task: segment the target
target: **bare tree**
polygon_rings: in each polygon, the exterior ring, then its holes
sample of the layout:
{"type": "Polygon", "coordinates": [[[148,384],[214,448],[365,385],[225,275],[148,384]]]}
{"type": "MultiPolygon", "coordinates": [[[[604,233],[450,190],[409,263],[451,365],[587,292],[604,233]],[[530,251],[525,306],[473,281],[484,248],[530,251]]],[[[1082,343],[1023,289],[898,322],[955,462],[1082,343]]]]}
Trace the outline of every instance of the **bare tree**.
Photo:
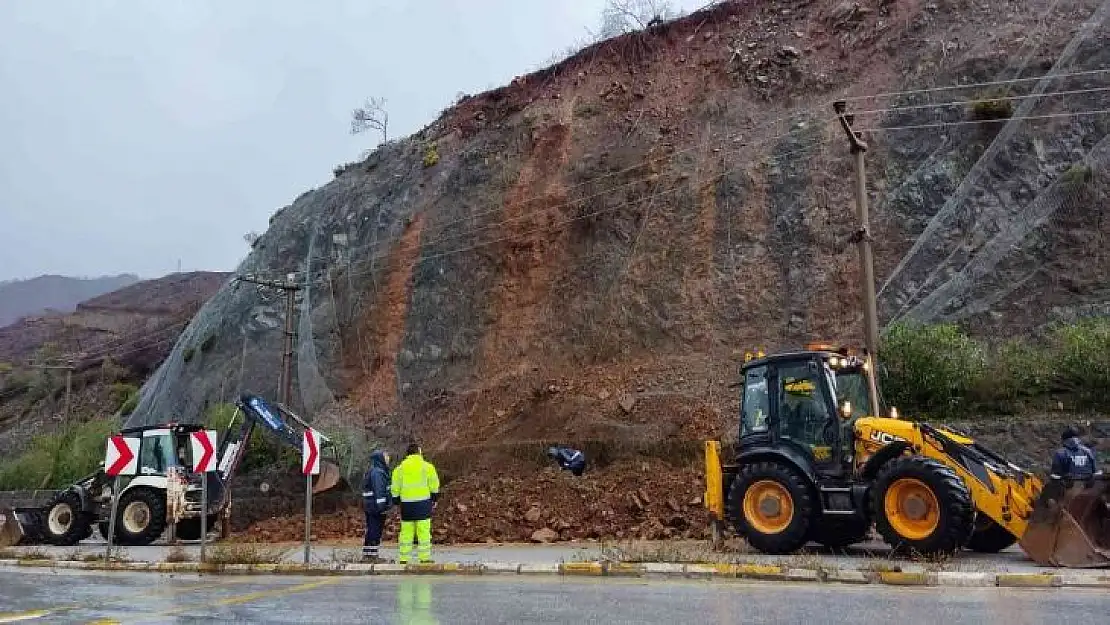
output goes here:
{"type": "Polygon", "coordinates": [[[637,30],[644,30],[654,23],[668,20],[679,16],[679,12],[675,10],[668,0],[608,0],[602,15],[601,28],[599,34],[602,39],[606,39],[637,30]]]}
{"type": "Polygon", "coordinates": [[[253,248],[257,243],[261,236],[260,234],[254,231],[250,231],[243,235],[243,240],[249,245],[253,248]]]}
{"type": "Polygon", "coordinates": [[[368,130],[380,131],[382,143],[388,142],[388,113],[386,109],[386,100],[382,98],[369,98],[362,107],[353,109],[351,123],[351,134],[358,134],[368,130]]]}

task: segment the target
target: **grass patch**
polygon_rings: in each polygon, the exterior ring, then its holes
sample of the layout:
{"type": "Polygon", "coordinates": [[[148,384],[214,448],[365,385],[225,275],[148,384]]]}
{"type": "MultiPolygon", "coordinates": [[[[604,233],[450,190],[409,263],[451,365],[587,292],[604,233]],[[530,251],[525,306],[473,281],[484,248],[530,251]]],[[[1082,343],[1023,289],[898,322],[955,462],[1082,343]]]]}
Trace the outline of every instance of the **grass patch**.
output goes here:
{"type": "Polygon", "coordinates": [[[341,564],[360,563],[362,558],[360,550],[345,550],[333,549],[330,555],[329,562],[337,564],[341,564]]]}
{"type": "Polygon", "coordinates": [[[44,550],[39,548],[31,548],[22,550],[16,552],[15,559],[22,561],[31,561],[54,560],[54,557],[44,550]]]}
{"type": "Polygon", "coordinates": [[[860,569],[860,570],[878,573],[892,573],[902,572],[902,566],[886,560],[875,559],[867,561],[860,569]]]}
{"type": "Polygon", "coordinates": [[[111,551],[110,556],[106,557],[106,553],[102,550],[84,553],[79,555],[80,560],[86,562],[131,562],[129,554],[126,550],[120,547],[113,547],[111,551]]]}
{"type": "Polygon", "coordinates": [[[880,356],[882,389],[890,404],[897,406],[907,414],[931,418],[963,417],[980,412],[1015,412],[1029,402],[1065,399],[1078,408],[1098,408],[1110,391],[1110,318],[1099,317],[1051,327],[1042,337],[1016,338],[994,345],[989,341],[972,338],[954,324],[928,325],[897,324],[888,328],[883,338],[880,356]]]}
{"type": "Polygon", "coordinates": [[[218,545],[205,557],[208,563],[220,565],[231,564],[277,564],[282,562],[287,550],[260,546],[255,544],[241,543],[240,544],[218,545]]]}
{"type": "Polygon", "coordinates": [[[0,560],[15,560],[19,559],[20,552],[17,550],[9,548],[0,548],[0,560]]]}
{"type": "Polygon", "coordinates": [[[1094,179],[1094,169],[1082,161],[1073,164],[1061,174],[1060,179],[1065,188],[1071,191],[1076,191],[1081,189],[1092,183],[1094,179]]]}
{"type": "Polygon", "coordinates": [[[640,541],[634,540],[621,543],[601,544],[601,560],[628,563],[649,563],[720,564],[743,564],[748,563],[736,553],[714,551],[707,541],[690,542],[676,541],[640,541]]]}
{"type": "Polygon", "coordinates": [[[194,559],[182,546],[173,546],[167,553],[164,559],[165,562],[170,563],[177,563],[192,562],[194,559]]]}
{"type": "Polygon", "coordinates": [[[1001,92],[987,93],[984,97],[977,100],[972,104],[971,114],[974,119],[985,121],[1009,119],[1013,114],[1013,104],[1011,100],[1000,99],[1006,96],[1001,92]]]}
{"type": "Polygon", "coordinates": [[[112,418],[103,418],[69,426],[57,433],[40,435],[33,438],[29,449],[16,458],[0,462],[0,490],[30,490],[46,487],[58,487],[69,484],[96,471],[104,456],[104,446],[108,436],[117,431],[119,424],[112,418]]]}

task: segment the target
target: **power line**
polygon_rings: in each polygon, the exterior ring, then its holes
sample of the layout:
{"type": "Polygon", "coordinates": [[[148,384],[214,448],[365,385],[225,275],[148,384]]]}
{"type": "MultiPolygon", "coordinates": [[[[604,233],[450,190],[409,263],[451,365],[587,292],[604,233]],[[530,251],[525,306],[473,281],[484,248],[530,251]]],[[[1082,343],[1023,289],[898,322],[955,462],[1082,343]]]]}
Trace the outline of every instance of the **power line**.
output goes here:
{"type": "MultiPolygon", "coordinates": [[[[347,266],[358,267],[397,254],[401,254],[438,244],[457,237],[443,237],[429,241],[417,241],[410,245],[400,247],[396,249],[388,249],[392,243],[387,241],[382,243],[370,256],[347,266]]],[[[499,222],[461,233],[462,235],[471,234],[483,230],[488,230],[504,224],[523,219],[528,217],[546,213],[584,203],[588,200],[606,193],[602,192],[594,195],[562,202],[541,211],[534,211],[512,219],[499,222]]],[[[798,154],[810,151],[814,148],[827,143],[827,140],[821,140],[778,155],[761,159],[762,163],[772,163],[781,161],[798,154]]],[[[632,202],[623,202],[610,209],[606,209],[560,222],[554,225],[566,224],[581,219],[618,209],[632,202]]],[[[476,245],[477,247],[507,240],[516,235],[512,235],[476,245]]],[[[655,178],[656,174],[637,180],[638,183],[649,183],[655,178]]],[[[314,284],[321,285],[327,283],[323,279],[311,281],[306,277],[306,284],[314,284]]],[[[349,276],[360,276],[369,272],[360,271],[350,273],[349,276]]],[[[419,262],[453,253],[450,252],[423,259],[419,262]]],[[[476,247],[465,247],[457,251],[468,251],[476,247]]],[[[531,234],[540,230],[533,230],[523,234],[531,234]]],[[[682,185],[678,185],[669,190],[674,191],[682,185]]],[[[710,180],[717,179],[722,176],[718,176],[710,180]]]]}
{"type": "Polygon", "coordinates": [[[1110,109],[1102,109],[1087,111],[1074,111],[1062,113],[1010,117],[994,120],[965,120],[949,122],[941,122],[888,127],[880,127],[862,128],[858,131],[879,132],[935,128],[941,127],[984,124],[998,124],[1016,120],[1036,120],[1106,114],[1110,114],[1110,109]]]}
{"type": "Polygon", "coordinates": [[[887,98],[906,95],[912,95],[973,88],[1049,80],[1110,73],[1110,68],[1097,69],[1057,74],[1047,74],[1031,77],[972,83],[945,86],[913,90],[890,92],[844,98],[842,100],[846,102],[850,102],[870,99],[887,98]]]}
{"type": "MultiPolygon", "coordinates": [[[[641,169],[672,160],[679,156],[693,152],[702,147],[701,145],[693,145],[658,157],[651,157],[634,165],[595,176],[586,181],[563,187],[562,191],[566,193],[593,184],[598,181],[632,172],[641,169]]],[[[473,213],[438,225],[439,231],[444,232],[451,226],[499,212],[502,208],[494,208],[473,213]]],[[[794,111],[771,121],[758,124],[759,128],[765,128],[807,113],[814,113],[818,107],[794,111]]],[[[772,142],[798,131],[793,130],[782,134],[741,146],[750,149],[772,142]]],[[[522,207],[548,199],[548,194],[538,194],[521,200],[518,204],[522,207]]],[[[742,139],[744,133],[735,133],[722,138],[718,145],[724,145],[729,142],[735,142],[742,139]]],[[[634,181],[613,187],[587,198],[580,198],[580,202],[636,183],[634,181]]],[[[441,238],[441,241],[470,233],[464,230],[460,233],[454,233],[441,238]]],[[[824,124],[835,120],[834,116],[815,122],[824,124]]]]}
{"type": "Polygon", "coordinates": [[[854,116],[923,109],[962,106],[972,104],[1002,101],[1008,101],[1069,95],[1076,95],[1110,91],[1110,86],[1095,88],[1031,94],[1026,94],[1011,96],[1000,96],[969,100],[951,101],[947,102],[893,107],[859,111],[853,111],[854,116]]]}

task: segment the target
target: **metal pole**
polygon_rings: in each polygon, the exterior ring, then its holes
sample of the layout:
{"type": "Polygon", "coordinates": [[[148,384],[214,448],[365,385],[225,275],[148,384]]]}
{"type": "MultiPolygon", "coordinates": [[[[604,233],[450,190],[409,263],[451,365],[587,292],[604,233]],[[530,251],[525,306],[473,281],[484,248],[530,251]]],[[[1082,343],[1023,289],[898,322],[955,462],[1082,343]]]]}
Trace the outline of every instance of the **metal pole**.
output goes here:
{"type": "Polygon", "coordinates": [[[880,411],[876,379],[878,375],[875,358],[878,351],[879,335],[873,257],[869,224],[869,215],[867,199],[865,161],[865,149],[853,149],[855,155],[856,181],[857,215],[859,222],[859,252],[865,325],[865,335],[869,366],[868,385],[869,398],[873,413],[878,415],[880,411]]]}
{"type": "Polygon", "coordinates": [[[116,525],[117,509],[119,496],[120,476],[115,476],[113,485],[112,494],[111,513],[109,521],[109,529],[107,539],[107,550],[105,560],[107,562],[111,561],[111,555],[116,525]]]}
{"type": "Polygon", "coordinates": [[[854,116],[846,113],[846,101],[834,102],[834,109],[849,140],[851,151],[854,157],[856,174],[855,187],[858,229],[854,236],[858,246],[860,267],[861,295],[865,328],[864,334],[869,372],[868,378],[868,393],[873,415],[879,415],[880,411],[876,378],[878,374],[876,357],[878,353],[879,338],[873,257],[871,241],[867,195],[865,161],[864,157],[868,146],[853,129],[854,116]]]}
{"type": "Polygon", "coordinates": [[[311,527],[312,505],[312,476],[310,473],[306,478],[305,503],[305,523],[304,546],[304,564],[308,565],[310,563],[311,541],[311,527]]]}
{"type": "Polygon", "coordinates": [[[281,391],[282,403],[288,407],[292,407],[291,400],[291,369],[293,350],[293,319],[295,303],[295,296],[294,285],[288,284],[286,290],[286,303],[284,349],[282,359],[282,386],[281,391]]]}
{"type": "Polygon", "coordinates": [[[208,474],[206,471],[202,476],[201,503],[201,536],[199,563],[205,563],[206,545],[206,538],[208,529],[207,524],[208,496],[208,490],[207,485],[208,479],[208,474]]]}
{"type": "Polygon", "coordinates": [[[71,402],[70,403],[73,369],[72,366],[66,368],[66,381],[65,394],[64,413],[64,417],[68,423],[71,402]]]}

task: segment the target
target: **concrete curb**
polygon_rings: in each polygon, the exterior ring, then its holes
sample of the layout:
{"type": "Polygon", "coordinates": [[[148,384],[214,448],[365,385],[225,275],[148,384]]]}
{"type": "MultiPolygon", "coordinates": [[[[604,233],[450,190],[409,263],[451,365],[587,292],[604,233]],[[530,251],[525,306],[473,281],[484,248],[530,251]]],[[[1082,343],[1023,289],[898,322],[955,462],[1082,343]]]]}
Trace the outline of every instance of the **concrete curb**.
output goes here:
{"type": "Polygon", "coordinates": [[[190,574],[335,576],[412,575],[546,575],[563,577],[672,578],[713,580],[738,579],[768,581],[938,587],[1079,588],[1110,589],[1110,571],[1071,571],[1023,574],[955,571],[917,572],[793,568],[770,564],[713,564],[585,562],[541,563],[488,562],[484,563],[384,564],[344,563],[340,562],[305,565],[292,563],[268,564],[216,564],[149,562],[120,562],[57,560],[20,560],[0,559],[0,568],[11,569],[27,568],[84,571],[113,571],[190,574]]]}

